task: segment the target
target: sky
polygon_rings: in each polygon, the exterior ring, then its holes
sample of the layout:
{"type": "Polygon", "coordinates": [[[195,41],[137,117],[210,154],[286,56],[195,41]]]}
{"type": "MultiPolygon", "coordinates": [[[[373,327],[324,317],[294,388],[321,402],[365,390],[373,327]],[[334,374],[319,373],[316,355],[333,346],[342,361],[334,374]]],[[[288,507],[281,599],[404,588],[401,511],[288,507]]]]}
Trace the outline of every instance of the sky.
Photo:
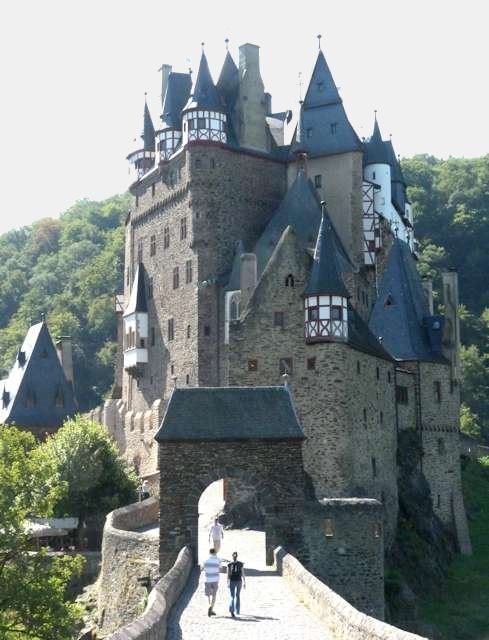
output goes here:
{"type": "Polygon", "coordinates": [[[371,0],[303,0],[296,2],[215,0],[172,2],[157,0],[18,0],[3,4],[0,13],[0,173],[2,186],[0,233],[46,217],[56,217],[81,198],[100,200],[127,190],[129,179],[126,157],[141,131],[145,91],[155,124],[159,121],[161,79],[158,70],[162,63],[172,64],[174,71],[198,70],[202,41],[216,82],[225,54],[225,38],[230,38],[230,51],[237,62],[239,45],[249,42],[260,45],[261,70],[266,89],[273,95],[273,111],[298,108],[301,75],[304,95],[317,54],[318,36],[349,117],[360,138],[371,134],[375,109],[384,138],[392,137],[396,152],[405,158],[422,152],[441,157],[476,157],[489,153],[488,19],[489,5],[482,0],[371,0]]]}

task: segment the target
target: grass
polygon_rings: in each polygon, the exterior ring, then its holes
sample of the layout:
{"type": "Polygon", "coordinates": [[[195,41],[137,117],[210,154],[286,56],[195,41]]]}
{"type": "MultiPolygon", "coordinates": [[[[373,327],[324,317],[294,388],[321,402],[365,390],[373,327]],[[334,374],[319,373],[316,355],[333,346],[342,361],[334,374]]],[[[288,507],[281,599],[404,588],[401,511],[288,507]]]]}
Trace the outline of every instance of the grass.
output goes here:
{"type": "Polygon", "coordinates": [[[436,625],[442,640],[489,640],[489,456],[476,461],[469,461],[463,471],[463,483],[465,504],[469,517],[469,526],[473,552],[472,556],[457,556],[450,567],[448,579],[441,593],[426,602],[421,608],[421,619],[436,625]]]}

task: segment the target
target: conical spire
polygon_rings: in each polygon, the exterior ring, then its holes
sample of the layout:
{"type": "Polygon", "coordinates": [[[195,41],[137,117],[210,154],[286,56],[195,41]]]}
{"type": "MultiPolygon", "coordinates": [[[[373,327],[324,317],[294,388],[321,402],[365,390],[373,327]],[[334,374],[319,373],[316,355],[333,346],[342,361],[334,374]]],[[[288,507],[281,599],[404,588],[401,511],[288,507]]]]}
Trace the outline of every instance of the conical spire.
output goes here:
{"type": "Polygon", "coordinates": [[[223,100],[228,110],[232,109],[235,103],[238,94],[239,84],[239,70],[228,50],[223,65],[216,87],[223,100]]]}
{"type": "Polygon", "coordinates": [[[194,85],[192,89],[191,96],[184,110],[193,109],[223,110],[222,108],[217,90],[213,82],[208,65],[207,59],[203,50],[202,52],[198,74],[194,85]]]}
{"type": "Polygon", "coordinates": [[[332,75],[322,50],[319,50],[316,62],[304,101],[304,108],[316,107],[331,104],[340,104],[342,101],[340,97],[332,75]]]}
{"type": "Polygon", "coordinates": [[[189,99],[192,83],[190,74],[186,73],[178,73],[172,72],[169,76],[163,104],[161,119],[165,128],[176,129],[181,129],[181,114],[182,110],[189,99]]]}
{"type": "Polygon", "coordinates": [[[375,117],[373,133],[369,140],[365,142],[365,148],[364,165],[373,164],[389,164],[389,160],[387,151],[381,135],[380,128],[377,119],[376,112],[375,117]]]}
{"type": "Polygon", "coordinates": [[[335,295],[349,298],[349,294],[342,279],[340,270],[337,258],[337,254],[333,235],[334,233],[331,221],[325,207],[324,203],[322,203],[322,215],[314,255],[314,261],[308,283],[305,291],[305,295],[335,295]]]}
{"type": "Polygon", "coordinates": [[[155,151],[155,130],[147,103],[145,99],[144,114],[144,123],[142,136],[141,136],[144,142],[144,151],[155,151]]]}

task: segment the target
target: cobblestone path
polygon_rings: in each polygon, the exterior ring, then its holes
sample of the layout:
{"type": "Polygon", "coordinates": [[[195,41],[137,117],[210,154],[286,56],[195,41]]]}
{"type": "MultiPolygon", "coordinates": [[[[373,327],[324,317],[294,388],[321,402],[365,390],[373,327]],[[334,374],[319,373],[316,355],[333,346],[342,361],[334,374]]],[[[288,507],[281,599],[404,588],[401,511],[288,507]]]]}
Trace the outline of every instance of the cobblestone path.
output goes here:
{"type": "MultiPolygon", "coordinates": [[[[234,619],[230,618],[226,576],[222,572],[215,608],[216,616],[209,618],[207,614],[207,599],[204,594],[203,574],[195,570],[179,600],[174,607],[169,617],[167,640],[326,640],[327,636],[325,630],[311,612],[301,604],[290,590],[286,582],[269,567],[265,567],[265,534],[257,531],[225,530],[223,545],[219,554],[225,566],[233,551],[238,551],[239,559],[245,563],[246,589],[241,590],[241,615],[234,619]]],[[[207,526],[200,536],[200,557],[206,557],[205,551],[207,547],[207,526]]]]}

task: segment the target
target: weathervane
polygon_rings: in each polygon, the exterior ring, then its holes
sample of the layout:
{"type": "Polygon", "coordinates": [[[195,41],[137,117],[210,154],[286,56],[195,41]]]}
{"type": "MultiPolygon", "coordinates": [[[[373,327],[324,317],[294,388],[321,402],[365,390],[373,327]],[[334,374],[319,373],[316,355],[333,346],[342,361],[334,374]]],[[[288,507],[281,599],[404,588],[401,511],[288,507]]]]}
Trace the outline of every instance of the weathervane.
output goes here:
{"type": "Polygon", "coordinates": [[[229,38],[226,38],[225,41],[226,49],[228,52],[229,48],[229,38]]]}
{"type": "Polygon", "coordinates": [[[320,34],[317,35],[318,43],[318,49],[321,50],[321,41],[322,35],[320,34]]]}

